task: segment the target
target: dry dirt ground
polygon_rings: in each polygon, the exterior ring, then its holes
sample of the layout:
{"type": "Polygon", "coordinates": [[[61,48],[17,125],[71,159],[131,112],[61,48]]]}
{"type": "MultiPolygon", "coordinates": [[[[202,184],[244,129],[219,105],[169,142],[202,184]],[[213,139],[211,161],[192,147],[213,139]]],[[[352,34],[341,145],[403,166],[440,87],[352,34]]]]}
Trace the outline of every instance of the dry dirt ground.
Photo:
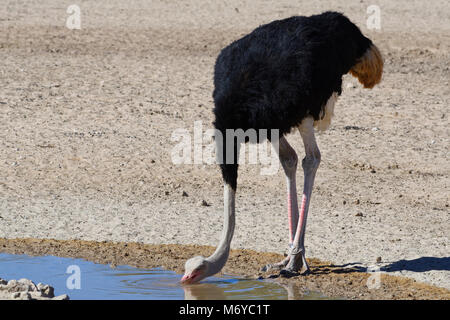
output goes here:
{"type": "MultiPolygon", "coordinates": [[[[215,59],[221,48],[263,23],[294,15],[306,15],[332,10],[344,12],[379,47],[385,57],[385,71],[382,83],[372,90],[363,89],[352,76],[345,76],[343,93],[337,103],[331,129],[317,136],[322,158],[315,185],[307,227],[306,244],[307,256],[340,265],[363,268],[377,265],[384,273],[405,276],[450,290],[449,126],[448,111],[450,92],[450,5],[448,1],[377,1],[381,15],[381,31],[369,30],[366,25],[368,1],[136,1],[77,1],[81,11],[81,30],[70,30],[65,26],[70,2],[52,0],[5,1],[0,8],[0,238],[42,238],[129,242],[152,244],[196,244],[216,246],[222,229],[222,182],[217,165],[188,164],[174,165],[170,154],[177,142],[170,139],[176,129],[193,130],[194,121],[202,121],[204,131],[212,126],[212,72],[215,59]]],[[[285,183],[281,168],[276,175],[263,176],[258,165],[245,165],[240,168],[237,198],[237,224],[232,248],[285,253],[288,235],[285,183]]],[[[302,158],[305,154],[297,131],[287,137],[302,158]]],[[[300,183],[303,175],[300,168],[297,176],[300,183]]]]}

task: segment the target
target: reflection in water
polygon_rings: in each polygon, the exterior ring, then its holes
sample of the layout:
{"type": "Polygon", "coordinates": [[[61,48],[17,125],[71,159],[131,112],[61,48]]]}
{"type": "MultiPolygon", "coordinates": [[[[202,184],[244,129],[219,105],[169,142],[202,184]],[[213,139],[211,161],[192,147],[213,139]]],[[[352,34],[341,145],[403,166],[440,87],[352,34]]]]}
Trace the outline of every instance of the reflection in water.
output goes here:
{"type": "Polygon", "coordinates": [[[258,280],[234,279],[225,279],[211,278],[201,283],[192,285],[184,285],[185,299],[188,300],[211,300],[215,299],[222,300],[228,299],[245,300],[257,299],[280,300],[278,299],[286,300],[288,296],[286,291],[278,284],[266,281],[258,280]]]}
{"type": "Polygon", "coordinates": [[[234,279],[225,280],[221,279],[219,280],[212,280],[198,284],[183,286],[186,300],[225,300],[229,299],[244,300],[250,300],[254,299],[263,300],[315,300],[330,299],[319,293],[315,292],[304,292],[297,286],[292,283],[286,284],[281,284],[273,282],[269,280],[256,280],[234,279]]]}
{"type": "Polygon", "coordinates": [[[289,284],[278,284],[281,286],[286,290],[287,294],[287,299],[290,300],[324,300],[331,299],[318,292],[305,292],[302,290],[297,286],[292,283],[287,283],[289,284]]]}
{"type": "Polygon", "coordinates": [[[139,269],[128,266],[122,266],[112,267],[79,259],[63,258],[51,256],[45,256],[33,257],[25,255],[0,254],[0,277],[7,280],[25,278],[30,279],[37,284],[41,282],[55,287],[55,295],[68,294],[71,299],[163,299],[167,300],[174,299],[180,300],[185,299],[214,299],[218,300],[233,299],[268,299],[272,300],[279,299],[287,299],[324,298],[319,295],[309,294],[305,296],[298,295],[299,290],[292,286],[283,286],[270,281],[238,279],[227,276],[223,277],[212,277],[199,284],[182,286],[179,283],[181,276],[173,272],[159,268],[147,269],[139,269]],[[72,274],[65,273],[70,265],[77,265],[80,269],[81,289],[68,289],[65,282],[72,274]]]}

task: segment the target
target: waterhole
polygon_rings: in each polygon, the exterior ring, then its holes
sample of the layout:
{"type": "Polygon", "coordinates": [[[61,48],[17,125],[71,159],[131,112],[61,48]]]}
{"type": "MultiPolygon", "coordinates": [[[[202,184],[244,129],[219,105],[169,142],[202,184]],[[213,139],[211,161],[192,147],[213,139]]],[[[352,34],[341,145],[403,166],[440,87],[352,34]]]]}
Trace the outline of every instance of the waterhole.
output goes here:
{"type": "MultiPolygon", "coordinates": [[[[246,300],[282,300],[292,298],[291,288],[285,287],[271,280],[262,280],[246,279],[224,275],[220,277],[210,277],[195,285],[181,285],[179,281],[182,275],[161,268],[143,269],[127,266],[114,266],[99,264],[84,260],[51,256],[35,256],[8,254],[0,253],[0,277],[7,280],[24,278],[32,280],[36,284],[40,282],[54,287],[56,295],[67,294],[71,300],[86,299],[150,299],[155,300],[162,299],[167,300],[198,299],[203,300],[212,299],[225,300],[229,299],[246,300]]],[[[326,299],[323,295],[313,292],[307,292],[300,297],[304,299],[326,299]]]]}

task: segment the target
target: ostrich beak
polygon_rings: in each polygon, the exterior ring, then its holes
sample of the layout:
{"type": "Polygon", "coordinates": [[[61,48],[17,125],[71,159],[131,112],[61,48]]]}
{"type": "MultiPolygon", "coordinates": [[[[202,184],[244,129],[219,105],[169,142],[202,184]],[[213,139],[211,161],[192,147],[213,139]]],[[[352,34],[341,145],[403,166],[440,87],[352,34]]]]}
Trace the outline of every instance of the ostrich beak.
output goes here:
{"type": "Polygon", "coordinates": [[[187,273],[181,278],[180,283],[185,284],[190,284],[195,282],[195,278],[199,275],[199,272],[194,271],[189,274],[187,273]]]}
{"type": "Polygon", "coordinates": [[[190,275],[186,274],[181,278],[180,283],[187,283],[188,279],[189,281],[190,275]]]}

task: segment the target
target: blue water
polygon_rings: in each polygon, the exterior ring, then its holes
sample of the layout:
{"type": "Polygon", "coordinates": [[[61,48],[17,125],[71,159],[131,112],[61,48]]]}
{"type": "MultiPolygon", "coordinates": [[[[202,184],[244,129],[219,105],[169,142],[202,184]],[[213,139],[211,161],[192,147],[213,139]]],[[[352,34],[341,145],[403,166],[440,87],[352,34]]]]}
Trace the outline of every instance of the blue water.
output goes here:
{"type": "MultiPolygon", "coordinates": [[[[167,300],[174,299],[243,299],[247,300],[256,299],[288,299],[288,293],[286,289],[276,283],[265,280],[254,280],[238,279],[231,277],[215,277],[207,278],[199,284],[186,286],[181,286],[179,282],[181,275],[160,268],[146,269],[140,269],[128,266],[117,266],[113,268],[108,265],[98,264],[80,259],[64,258],[52,256],[41,256],[35,257],[24,255],[17,255],[0,253],[0,278],[8,280],[26,278],[31,280],[36,284],[40,282],[54,287],[55,295],[68,294],[71,300],[82,299],[150,299],[154,300],[163,299],[167,300]]],[[[303,298],[315,299],[324,297],[317,294],[308,294],[303,298]]]]}

